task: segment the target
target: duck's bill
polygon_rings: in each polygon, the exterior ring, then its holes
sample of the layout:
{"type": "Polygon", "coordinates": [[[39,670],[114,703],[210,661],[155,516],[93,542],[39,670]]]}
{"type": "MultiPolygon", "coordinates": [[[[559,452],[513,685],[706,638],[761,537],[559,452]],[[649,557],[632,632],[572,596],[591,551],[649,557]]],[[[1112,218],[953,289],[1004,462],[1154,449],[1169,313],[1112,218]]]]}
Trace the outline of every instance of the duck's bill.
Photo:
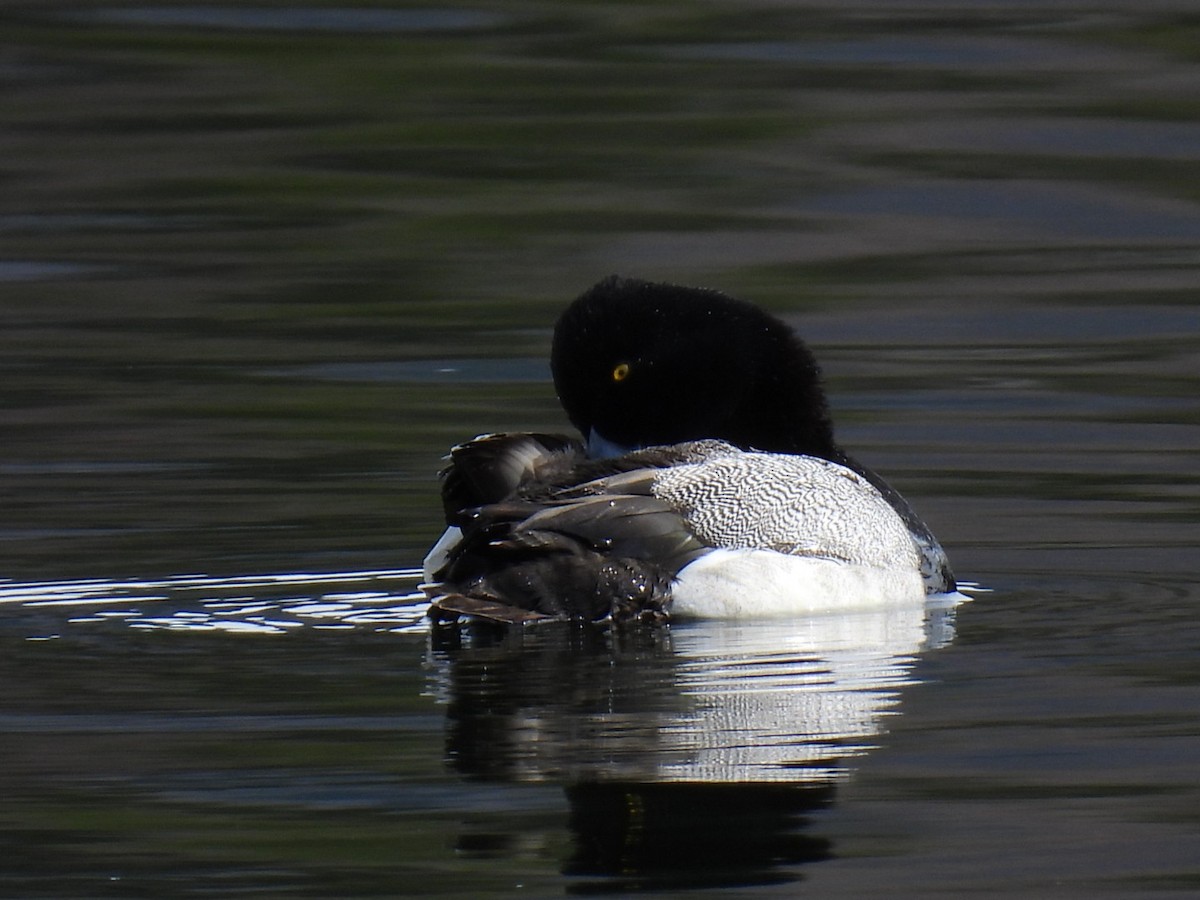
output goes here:
{"type": "Polygon", "coordinates": [[[640,448],[611,441],[593,428],[589,431],[586,450],[588,457],[592,459],[607,459],[622,456],[640,448]]]}

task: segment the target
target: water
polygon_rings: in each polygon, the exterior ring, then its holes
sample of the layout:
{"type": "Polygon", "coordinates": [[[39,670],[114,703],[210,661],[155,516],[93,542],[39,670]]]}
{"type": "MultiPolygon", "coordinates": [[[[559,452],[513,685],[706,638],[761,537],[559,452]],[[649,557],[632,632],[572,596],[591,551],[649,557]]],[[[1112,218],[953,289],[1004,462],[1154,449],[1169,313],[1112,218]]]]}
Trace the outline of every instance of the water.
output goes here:
{"type": "Polygon", "coordinates": [[[1200,576],[1200,308],[1197,21],[1186,3],[1001,4],[613,6],[397,8],[381,5],[26,5],[0,11],[4,190],[0,195],[0,732],[0,896],[559,896],[580,893],[741,896],[1193,896],[1200,888],[1200,576]],[[965,605],[774,625],[694,623],[629,636],[558,627],[520,634],[428,632],[414,567],[440,529],[435,475],[447,446],[485,430],[566,428],[545,373],[551,322],[566,301],[609,271],[720,287],[773,309],[800,329],[824,365],[842,443],[900,487],[940,536],[961,576],[984,587],[965,605]]]}

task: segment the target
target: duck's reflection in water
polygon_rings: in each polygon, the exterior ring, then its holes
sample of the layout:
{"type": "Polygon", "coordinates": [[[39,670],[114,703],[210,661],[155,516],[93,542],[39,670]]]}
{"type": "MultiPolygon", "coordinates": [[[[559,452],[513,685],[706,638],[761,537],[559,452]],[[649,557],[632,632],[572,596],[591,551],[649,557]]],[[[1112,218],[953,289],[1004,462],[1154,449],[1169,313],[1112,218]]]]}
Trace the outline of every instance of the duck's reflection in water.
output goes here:
{"type": "Polygon", "coordinates": [[[574,847],[563,872],[583,877],[571,886],[583,892],[770,883],[799,878],[798,865],[831,856],[829,842],[805,833],[813,812],[828,806],[852,759],[873,748],[885,716],[894,712],[917,653],[951,639],[951,609],[916,606],[786,621],[743,623],[699,622],[623,632],[558,624],[520,630],[439,626],[431,637],[430,688],[446,707],[448,764],[467,777],[510,782],[554,781],[565,785],[574,847]]]}
{"type": "Polygon", "coordinates": [[[591,782],[568,785],[566,791],[571,810],[569,821],[575,850],[563,869],[564,874],[581,877],[573,891],[591,893],[673,888],[678,889],[780,883],[798,879],[797,866],[831,857],[830,841],[803,832],[809,822],[806,815],[833,802],[834,785],[662,783],[631,784],[591,782]]]}

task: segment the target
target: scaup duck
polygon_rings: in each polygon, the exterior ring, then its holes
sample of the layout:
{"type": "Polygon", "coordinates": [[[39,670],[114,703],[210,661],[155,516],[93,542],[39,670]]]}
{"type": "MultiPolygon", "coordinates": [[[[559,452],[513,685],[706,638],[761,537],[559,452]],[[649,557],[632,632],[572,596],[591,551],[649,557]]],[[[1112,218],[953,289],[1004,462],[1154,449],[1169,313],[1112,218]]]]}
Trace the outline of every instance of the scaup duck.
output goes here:
{"type": "Polygon", "coordinates": [[[557,395],[583,440],[548,434],[491,434],[453,448],[441,480],[448,529],[424,560],[433,621],[471,618],[516,623],[546,620],[665,620],[668,615],[717,618],[780,616],[922,600],[926,594],[955,591],[955,581],[942,547],[904,499],[879,476],[846,454],[835,442],[817,364],[809,350],[786,324],[748,303],[711,290],[610,276],[581,295],[561,314],[554,331],[551,365],[557,395]]]}

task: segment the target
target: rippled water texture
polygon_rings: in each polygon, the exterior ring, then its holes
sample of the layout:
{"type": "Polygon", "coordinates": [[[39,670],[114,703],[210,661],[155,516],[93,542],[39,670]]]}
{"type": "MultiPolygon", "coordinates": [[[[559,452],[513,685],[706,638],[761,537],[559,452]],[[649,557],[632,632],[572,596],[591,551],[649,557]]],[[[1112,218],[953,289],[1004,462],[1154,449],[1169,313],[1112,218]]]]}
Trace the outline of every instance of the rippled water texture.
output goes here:
{"type": "Polygon", "coordinates": [[[499,3],[439,8],[381,4],[86,4],[41,0],[0,10],[0,292],[0,896],[559,896],[580,893],[741,896],[1194,896],[1200,889],[1200,303],[1200,20],[1189,2],[893,4],[499,3]],[[972,589],[970,603],[765,624],[686,623],[655,631],[428,629],[415,567],[441,527],[435,477],[446,447],[483,431],[565,428],[545,366],[553,318],[569,299],[608,272],[718,287],[771,308],[797,327],[823,362],[841,442],[899,487],[934,528],[972,589]]]}

